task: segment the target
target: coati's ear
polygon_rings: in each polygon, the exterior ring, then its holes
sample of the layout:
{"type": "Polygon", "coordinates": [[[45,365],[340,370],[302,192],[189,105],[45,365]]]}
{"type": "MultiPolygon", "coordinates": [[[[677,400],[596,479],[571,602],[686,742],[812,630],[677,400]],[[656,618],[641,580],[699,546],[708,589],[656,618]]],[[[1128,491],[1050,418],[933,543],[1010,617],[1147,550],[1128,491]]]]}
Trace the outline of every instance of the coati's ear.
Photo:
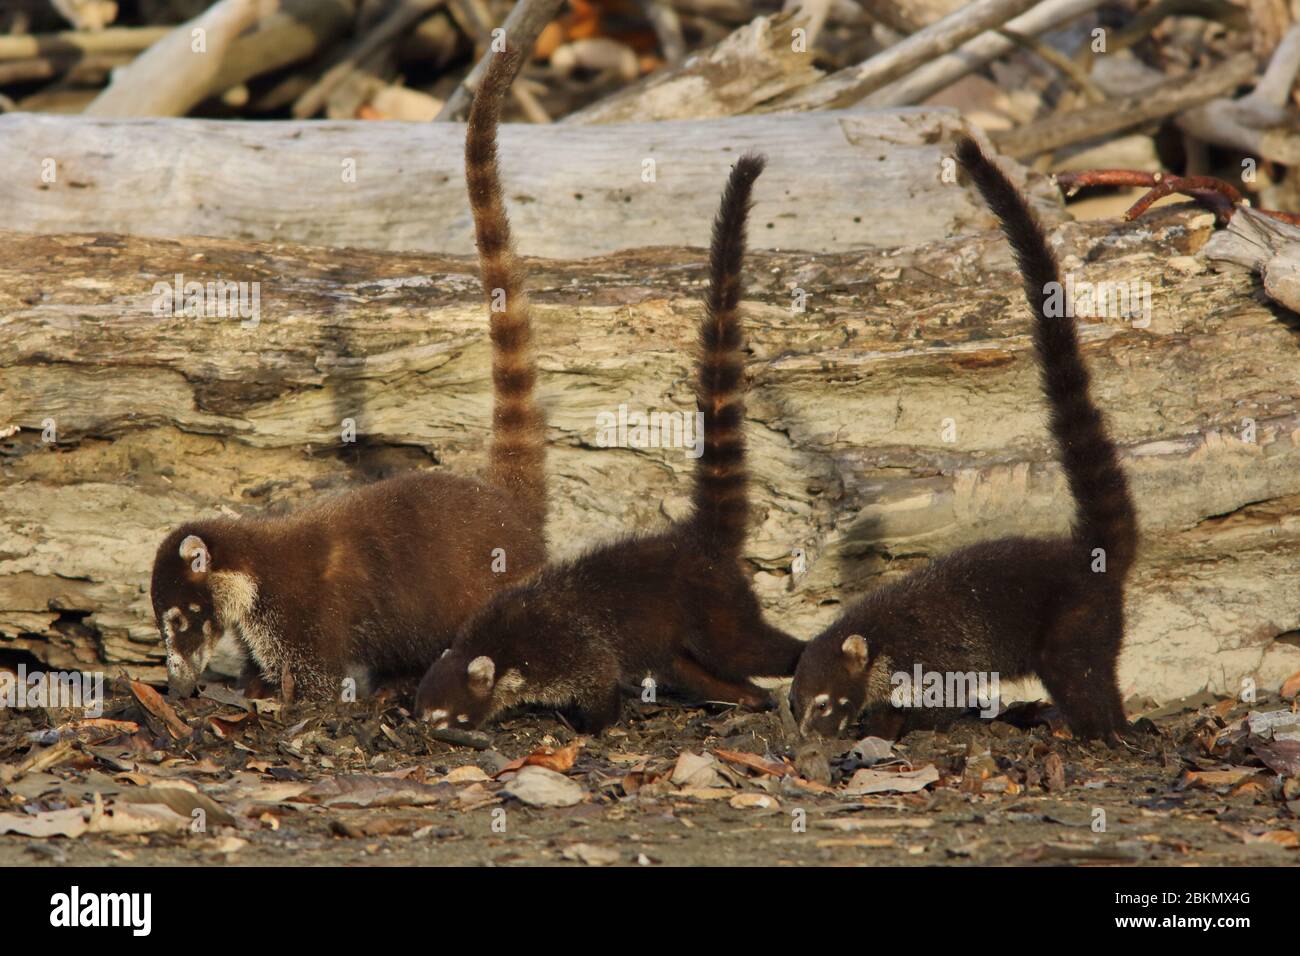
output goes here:
{"type": "Polygon", "coordinates": [[[495,666],[491,658],[486,656],[479,656],[470,661],[467,668],[471,689],[477,693],[484,695],[490,691],[494,682],[495,666]]]}
{"type": "Polygon", "coordinates": [[[861,669],[865,666],[868,654],[866,642],[861,635],[855,634],[846,637],[841,647],[842,651],[849,660],[851,666],[856,669],[861,669]]]}
{"type": "Polygon", "coordinates": [[[182,559],[190,562],[192,570],[202,574],[208,570],[210,562],[210,555],[206,544],[199,536],[191,534],[185,537],[179,545],[179,554],[182,559]]]}

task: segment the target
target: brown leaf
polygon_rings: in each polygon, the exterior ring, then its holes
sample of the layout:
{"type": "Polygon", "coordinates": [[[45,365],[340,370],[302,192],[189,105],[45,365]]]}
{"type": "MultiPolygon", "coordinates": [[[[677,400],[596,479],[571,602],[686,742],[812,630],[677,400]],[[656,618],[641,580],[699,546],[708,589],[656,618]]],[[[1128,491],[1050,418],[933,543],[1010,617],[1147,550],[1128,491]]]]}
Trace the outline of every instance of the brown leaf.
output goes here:
{"type": "Polygon", "coordinates": [[[757,772],[779,777],[783,777],[791,773],[791,768],[783,763],[764,759],[754,754],[720,749],[714,749],[713,753],[719,758],[729,763],[735,764],[757,772]]]}
{"type": "Polygon", "coordinates": [[[189,737],[191,733],[189,725],[177,715],[175,711],[159,693],[150,686],[142,682],[132,679],[130,683],[131,690],[136,699],[148,712],[162,721],[173,738],[178,739],[189,737]]]}
{"type": "Polygon", "coordinates": [[[583,741],[576,741],[565,748],[556,749],[547,747],[538,750],[522,758],[518,758],[505,765],[495,776],[499,777],[506,773],[516,771],[525,766],[540,766],[558,773],[563,773],[572,768],[576,760],[577,755],[583,745],[583,741]]]}
{"type": "Polygon", "coordinates": [[[1253,740],[1248,747],[1268,768],[1282,777],[1300,778],[1300,740],[1286,738],[1269,741],[1253,740]]]}
{"type": "Polygon", "coordinates": [[[919,791],[938,781],[939,775],[937,768],[933,764],[914,770],[895,773],[866,768],[855,771],[846,788],[842,791],[844,795],[861,795],[885,792],[911,793],[919,791]]]}
{"type": "Polygon", "coordinates": [[[363,774],[350,774],[321,779],[299,798],[305,802],[315,802],[327,807],[353,807],[418,806],[448,802],[455,797],[455,789],[447,785],[430,785],[363,774]]]}
{"type": "Polygon", "coordinates": [[[1220,787],[1237,785],[1260,772],[1258,768],[1244,767],[1237,767],[1226,770],[1204,771],[1186,771],[1178,784],[1178,789],[1186,789],[1192,787],[1204,789],[1212,789],[1220,787]]]}

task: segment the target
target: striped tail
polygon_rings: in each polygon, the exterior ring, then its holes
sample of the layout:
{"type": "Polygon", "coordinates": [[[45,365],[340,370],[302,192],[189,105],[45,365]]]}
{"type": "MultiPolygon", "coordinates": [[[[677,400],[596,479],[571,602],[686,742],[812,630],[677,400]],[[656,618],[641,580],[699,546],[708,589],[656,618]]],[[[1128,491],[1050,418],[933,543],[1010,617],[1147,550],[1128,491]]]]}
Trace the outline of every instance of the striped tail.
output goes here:
{"type": "Polygon", "coordinates": [[[1053,314],[1061,309],[1047,305],[1050,293],[1062,289],[1057,262],[1027,202],[1005,176],[970,139],[960,139],[956,155],[974,181],[989,208],[997,216],[1014,251],[1023,279],[1026,297],[1035,317],[1034,339],[1040,366],[1041,382],[1049,404],[1051,432],[1060,449],[1063,466],[1076,507],[1074,539],[1087,549],[1104,548],[1107,572],[1123,580],[1132,565],[1137,549],[1137,517],[1125,474],[1120,465],[1118,451],[1108,435],[1102,414],[1089,395],[1090,376],[1080,354],[1073,317],[1053,314]]]}
{"type": "Polygon", "coordinates": [[[490,336],[493,348],[492,371],[494,387],[493,433],[489,453],[488,480],[510,493],[539,524],[544,522],[546,510],[545,467],[545,417],[535,398],[536,366],[533,353],[529,302],[523,287],[521,268],[514,253],[498,167],[496,135],[503,99],[521,62],[518,52],[511,50],[494,54],[476,93],[469,116],[465,148],[467,188],[475,226],[482,281],[490,315],[490,336]]]}
{"type": "Polygon", "coordinates": [[[738,306],[741,295],[741,268],[746,243],[745,232],[753,184],[765,166],[765,160],[755,154],[739,158],[729,177],[713,227],[705,317],[700,330],[701,353],[697,391],[698,410],[703,414],[704,443],[701,456],[696,460],[692,523],[705,546],[719,555],[738,554],[747,530],[748,514],[747,474],[745,461],[742,332],[738,306]]]}

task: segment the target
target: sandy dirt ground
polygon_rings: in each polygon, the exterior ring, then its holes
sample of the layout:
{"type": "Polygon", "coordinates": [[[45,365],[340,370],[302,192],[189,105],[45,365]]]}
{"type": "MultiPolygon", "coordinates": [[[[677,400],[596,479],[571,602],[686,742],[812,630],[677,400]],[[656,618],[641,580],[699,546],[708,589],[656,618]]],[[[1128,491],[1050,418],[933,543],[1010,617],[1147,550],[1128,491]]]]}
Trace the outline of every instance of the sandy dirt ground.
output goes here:
{"type": "Polygon", "coordinates": [[[623,722],[597,739],[577,735],[554,713],[516,714],[463,746],[436,739],[399,704],[405,698],[333,705],[251,702],[220,684],[207,687],[204,696],[175,702],[140,684],[115,681],[96,721],[53,710],[0,711],[0,865],[636,865],[1294,865],[1300,862],[1300,719],[1293,702],[1265,696],[1248,703],[1206,695],[1147,710],[1131,740],[1116,749],[1072,740],[1055,708],[1040,704],[1014,704],[997,720],[965,718],[944,732],[913,732],[899,741],[800,741],[779,711],[749,712],[719,706],[626,701],[623,722]]]}

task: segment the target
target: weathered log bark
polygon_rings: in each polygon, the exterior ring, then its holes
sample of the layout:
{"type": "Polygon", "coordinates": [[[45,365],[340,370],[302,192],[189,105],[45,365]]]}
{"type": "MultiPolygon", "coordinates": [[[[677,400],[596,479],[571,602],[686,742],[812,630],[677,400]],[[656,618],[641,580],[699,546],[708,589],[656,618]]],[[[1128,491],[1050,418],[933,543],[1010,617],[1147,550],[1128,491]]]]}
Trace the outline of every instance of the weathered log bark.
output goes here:
{"type": "MultiPolygon", "coordinates": [[[[197,515],[291,507],[391,468],[420,466],[469,471],[481,465],[489,420],[488,341],[472,260],[212,241],[21,235],[0,233],[0,423],[23,426],[4,443],[0,528],[0,647],[26,650],[55,666],[118,666],[159,679],[160,648],[149,617],[147,589],[152,552],[167,527],[197,515]],[[260,319],[154,316],[154,283],[184,279],[260,282],[260,319]],[[343,419],[356,421],[358,442],[342,444],[343,419]]],[[[885,254],[752,253],[745,310],[752,353],[748,419],[757,518],[745,552],[773,621],[807,636],[863,590],[934,555],[991,535],[1064,530],[1071,507],[1044,423],[1026,311],[1005,243],[991,232],[885,254]],[[796,548],[807,554],[807,573],[791,577],[796,548]]],[[[1297,329],[1265,306],[1249,273],[1212,274],[1189,254],[1209,235],[1210,214],[1166,209],[1136,224],[1067,224],[1056,236],[1073,282],[1150,282],[1149,326],[1116,317],[1081,319],[1085,355],[1134,484],[1144,530],[1122,673],[1123,690],[1165,697],[1253,678],[1269,685],[1300,668],[1300,400],[1297,329]]],[[[529,261],[552,450],[553,552],[565,556],[620,531],[658,528],[685,505],[691,462],[682,448],[599,448],[600,412],[687,410],[703,271],[699,250],[656,249],[580,262],[529,261]]]]}
{"type": "MultiPolygon", "coordinates": [[[[473,233],[464,186],[462,125],[443,124],[295,122],[268,123],[180,120],[101,121],[30,114],[0,115],[0,167],[14,173],[0,178],[0,201],[6,227],[34,233],[103,232],[172,237],[189,235],[299,242],[312,245],[470,254],[473,233]]],[[[767,154],[762,220],[751,232],[754,247],[829,251],[917,244],[945,238],[973,224],[992,226],[993,220],[970,188],[934,189],[955,133],[966,129],[954,111],[904,110],[866,114],[833,113],[591,127],[508,125],[501,130],[503,176],[509,185],[510,213],[521,248],[533,254],[569,259],[635,247],[676,245],[705,233],[731,162],[746,149],[767,154]]],[[[1042,198],[1054,193],[1042,178],[1034,180],[1042,198]]],[[[1061,217],[1054,198],[1042,211],[1061,217]]]]}

